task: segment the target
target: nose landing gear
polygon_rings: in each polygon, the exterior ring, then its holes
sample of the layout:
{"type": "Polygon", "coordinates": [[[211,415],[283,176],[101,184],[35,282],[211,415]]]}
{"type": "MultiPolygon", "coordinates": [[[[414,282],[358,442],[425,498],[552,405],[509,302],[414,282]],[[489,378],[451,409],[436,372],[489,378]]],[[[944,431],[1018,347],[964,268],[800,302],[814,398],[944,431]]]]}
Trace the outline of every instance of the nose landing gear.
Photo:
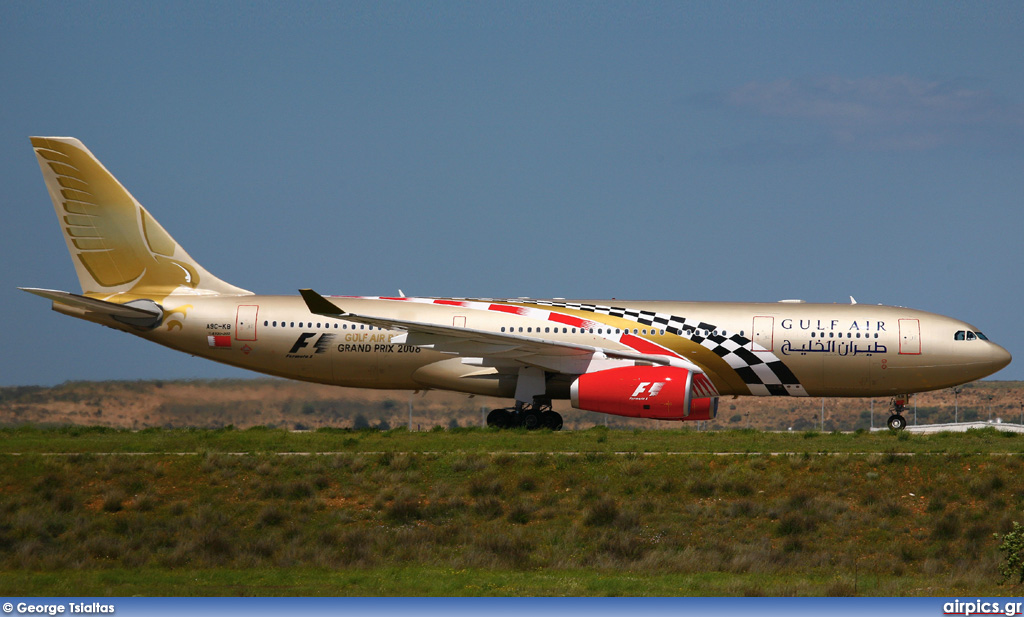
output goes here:
{"type": "Polygon", "coordinates": [[[905,395],[901,395],[892,398],[890,402],[890,408],[893,413],[887,420],[887,424],[890,429],[896,431],[904,430],[907,426],[907,422],[904,416],[902,415],[905,409],[906,402],[909,397],[905,395]]]}

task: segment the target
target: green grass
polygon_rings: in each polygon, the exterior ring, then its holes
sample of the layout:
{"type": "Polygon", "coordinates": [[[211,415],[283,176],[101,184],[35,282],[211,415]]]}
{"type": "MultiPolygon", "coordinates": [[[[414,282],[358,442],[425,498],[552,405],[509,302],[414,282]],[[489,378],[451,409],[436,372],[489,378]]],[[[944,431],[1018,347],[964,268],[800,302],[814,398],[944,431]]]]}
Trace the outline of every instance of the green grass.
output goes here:
{"type": "Polygon", "coordinates": [[[964,454],[985,453],[1017,453],[1024,450],[1024,436],[991,428],[927,435],[884,431],[872,433],[767,432],[745,429],[708,432],[689,430],[616,431],[600,427],[582,431],[549,432],[505,431],[475,428],[408,433],[402,428],[388,431],[335,429],[298,432],[260,427],[245,429],[147,429],[135,432],[125,429],[74,426],[50,428],[26,426],[0,429],[0,453],[90,453],[270,452],[293,453],[326,452],[449,452],[453,450],[487,453],[555,452],[726,453],[859,453],[882,452],[964,454]]]}
{"type": "Polygon", "coordinates": [[[2,451],[0,455],[0,591],[7,595],[1015,595],[1022,588],[1000,583],[996,533],[1006,533],[1015,521],[1024,521],[1024,458],[1008,454],[1019,441],[991,431],[934,436],[805,434],[588,431],[561,434],[464,430],[426,433],[250,430],[125,432],[93,429],[21,429],[0,431],[2,451]],[[280,453],[331,452],[281,457],[280,453]],[[795,452],[779,456],[746,452],[795,452]]]}
{"type": "MultiPolygon", "coordinates": [[[[894,577],[862,572],[858,578],[826,571],[788,580],[761,574],[723,576],[718,573],[675,574],[635,572],[613,573],[589,569],[516,571],[475,569],[446,569],[418,566],[337,570],[304,568],[228,569],[184,571],[152,568],[41,572],[6,572],[0,579],[0,595],[11,596],[281,596],[689,596],[728,596],[861,595],[894,596],[905,595],[907,586],[923,595],[973,595],[974,587],[939,584],[927,577],[894,577]]],[[[1004,594],[1008,588],[994,588],[1004,594]]]]}

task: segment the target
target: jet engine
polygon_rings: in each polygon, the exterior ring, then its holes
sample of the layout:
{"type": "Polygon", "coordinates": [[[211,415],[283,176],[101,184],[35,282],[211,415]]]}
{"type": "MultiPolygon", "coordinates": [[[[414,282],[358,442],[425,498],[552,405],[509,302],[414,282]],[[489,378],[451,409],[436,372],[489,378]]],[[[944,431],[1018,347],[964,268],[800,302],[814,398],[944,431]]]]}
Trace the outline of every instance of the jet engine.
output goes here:
{"type": "Polygon", "coordinates": [[[717,391],[705,374],[678,367],[664,366],[633,366],[608,369],[580,375],[573,383],[570,390],[572,406],[578,409],[631,417],[687,421],[712,419],[716,416],[718,407],[717,391]]]}

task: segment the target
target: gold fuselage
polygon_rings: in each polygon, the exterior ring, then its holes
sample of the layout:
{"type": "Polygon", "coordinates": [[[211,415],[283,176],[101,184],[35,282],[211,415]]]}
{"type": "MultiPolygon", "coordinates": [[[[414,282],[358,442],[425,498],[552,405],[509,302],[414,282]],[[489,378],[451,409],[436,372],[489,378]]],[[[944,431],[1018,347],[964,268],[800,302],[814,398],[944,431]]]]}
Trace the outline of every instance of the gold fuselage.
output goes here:
{"type": "MultiPolygon", "coordinates": [[[[977,332],[977,328],[956,319],[917,310],[890,306],[795,303],[725,303],[711,302],[514,300],[448,301],[432,299],[336,297],[331,301],[351,313],[496,332],[503,332],[611,349],[629,349],[613,334],[623,330],[703,368],[721,395],[776,395],[836,397],[888,396],[945,388],[983,378],[1008,364],[1011,356],[1000,346],[984,339],[956,340],[956,332],[977,332]],[[776,358],[792,375],[774,386],[752,386],[743,369],[727,362],[713,344],[694,342],[702,338],[731,337],[762,358],[776,358]],[[495,305],[547,309],[588,319],[593,328],[551,328],[551,322],[486,307],[495,305]],[[663,323],[641,323],[635,316],[670,316],[698,326],[695,331],[665,328],[663,323]]],[[[409,389],[442,388],[509,398],[515,391],[514,373],[503,379],[493,367],[494,379],[469,379],[481,370],[450,354],[399,343],[401,332],[312,314],[300,297],[251,295],[218,297],[172,296],[164,300],[164,320],[155,330],[143,331],[94,313],[64,312],[124,330],[174,349],[267,374],[314,382],[364,388],[409,389]]],[[[567,380],[552,379],[548,391],[553,398],[567,398],[567,380]]]]}
{"type": "MultiPolygon", "coordinates": [[[[882,306],[793,303],[717,303],[337,297],[329,300],[308,289],[299,297],[259,296],[219,279],[196,262],[78,139],[70,137],[32,137],[31,141],[83,294],[31,288],[25,290],[53,301],[57,311],[120,329],[177,350],[272,375],[343,386],[398,389],[434,388],[515,398],[522,404],[572,396],[578,376],[629,366],[668,365],[686,370],[687,382],[702,374],[694,391],[700,399],[728,395],[831,396],[877,396],[912,393],[957,385],[989,375],[1010,362],[1008,352],[979,336],[975,327],[954,319],[910,309],[882,306]]],[[[648,384],[638,380],[628,387],[641,393],[648,384]]],[[[622,372],[603,372],[610,383],[622,372]]]]}

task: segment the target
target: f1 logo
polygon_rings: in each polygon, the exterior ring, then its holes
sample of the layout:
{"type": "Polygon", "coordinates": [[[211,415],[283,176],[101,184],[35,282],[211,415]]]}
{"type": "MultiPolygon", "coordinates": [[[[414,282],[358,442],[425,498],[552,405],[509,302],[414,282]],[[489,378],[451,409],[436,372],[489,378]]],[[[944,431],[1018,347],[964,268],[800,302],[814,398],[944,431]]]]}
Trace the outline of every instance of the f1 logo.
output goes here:
{"type": "Polygon", "coordinates": [[[641,382],[631,396],[631,398],[651,398],[657,396],[660,391],[664,386],[666,382],[641,382]]]}
{"type": "MultiPolygon", "coordinates": [[[[319,354],[326,352],[331,342],[335,337],[335,334],[323,333],[316,341],[313,345],[314,349],[314,353],[319,354]]],[[[308,347],[310,339],[316,336],[316,333],[301,333],[288,353],[289,355],[296,354],[301,349],[308,347]]]]}
{"type": "Polygon", "coordinates": [[[298,350],[307,346],[308,345],[307,340],[313,337],[317,334],[315,333],[302,333],[296,341],[291,349],[288,353],[291,354],[295,354],[298,350]]]}

